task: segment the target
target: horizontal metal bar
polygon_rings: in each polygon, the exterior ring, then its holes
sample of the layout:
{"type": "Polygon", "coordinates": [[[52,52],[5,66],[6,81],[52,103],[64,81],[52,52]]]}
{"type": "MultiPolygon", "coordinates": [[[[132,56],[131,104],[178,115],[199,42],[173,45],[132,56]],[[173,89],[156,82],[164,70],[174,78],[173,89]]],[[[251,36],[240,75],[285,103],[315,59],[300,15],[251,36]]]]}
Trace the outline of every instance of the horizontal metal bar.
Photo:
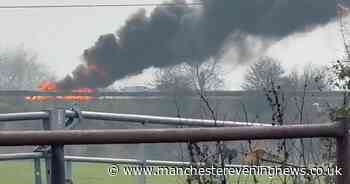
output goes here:
{"type": "MultiPolygon", "coordinates": [[[[195,126],[213,127],[214,126],[271,126],[271,124],[258,123],[242,122],[228,121],[216,120],[218,121],[210,120],[196,119],[182,118],[168,117],[156,116],[144,115],[128,114],[106,113],[98,112],[82,111],[83,117],[87,119],[101,120],[112,121],[123,121],[139,123],[159,124],[172,125],[195,126]]],[[[47,119],[49,116],[48,112],[43,111],[41,112],[36,112],[14,113],[10,113],[0,114],[0,121],[13,121],[34,120],[47,119]]],[[[66,115],[70,117],[77,117],[77,115],[72,111],[67,110],[66,115]]]]}
{"type": "MultiPolygon", "coordinates": [[[[154,124],[172,125],[195,126],[205,127],[224,126],[230,127],[241,126],[271,126],[271,124],[258,123],[244,122],[226,121],[218,120],[217,121],[211,120],[196,119],[180,118],[170,117],[154,116],[146,115],[126,114],[108,113],[98,112],[82,111],[82,116],[87,119],[101,120],[112,121],[123,121],[139,123],[154,124]]],[[[66,111],[66,115],[72,117],[76,117],[76,114],[72,111],[66,111]]]]}
{"type": "Polygon", "coordinates": [[[38,152],[39,153],[21,153],[5,154],[0,154],[0,161],[19,160],[34,159],[38,158],[42,158],[43,156],[43,154],[38,152]]]}
{"type": "MultiPolygon", "coordinates": [[[[191,166],[193,163],[188,162],[174,161],[152,160],[148,160],[142,161],[144,160],[130,159],[109,158],[97,157],[90,157],[70,156],[65,156],[65,160],[74,162],[91,163],[98,163],[111,164],[132,165],[137,165],[158,166],[178,167],[182,167],[191,166]]],[[[226,163],[226,167],[238,167],[236,168],[243,167],[248,167],[247,165],[227,164],[226,163]]]]}
{"type": "Polygon", "coordinates": [[[42,112],[34,112],[16,113],[8,113],[0,114],[0,121],[14,121],[31,120],[36,120],[47,119],[49,116],[48,112],[44,112],[44,111],[42,112]]]}
{"type": "MultiPolygon", "coordinates": [[[[119,164],[132,165],[142,165],[144,164],[152,166],[188,166],[192,164],[189,162],[170,161],[154,160],[146,160],[146,163],[142,160],[130,159],[110,158],[102,157],[91,157],[71,156],[66,156],[64,157],[66,161],[78,162],[93,163],[119,164]]],[[[0,161],[19,160],[34,159],[41,158],[45,158],[43,153],[14,153],[12,154],[0,154],[0,161]]]]}
{"type": "MultiPolygon", "coordinates": [[[[64,156],[65,160],[68,161],[86,163],[92,163],[111,164],[132,165],[140,165],[157,166],[182,167],[186,166],[190,166],[192,164],[189,162],[174,161],[154,160],[148,160],[142,161],[144,160],[130,159],[111,158],[101,157],[92,157],[70,156],[64,156]]],[[[0,154],[0,161],[21,160],[31,159],[35,159],[39,158],[40,159],[45,158],[43,153],[16,153],[14,154],[0,154]]],[[[234,167],[245,167],[245,165],[238,165],[231,164],[225,166],[234,167]]]]}
{"type": "Polygon", "coordinates": [[[244,127],[198,128],[185,128],[155,129],[148,129],[98,130],[65,130],[43,131],[6,131],[0,132],[0,146],[42,145],[54,145],[59,144],[66,145],[89,144],[124,144],[147,143],[163,143],[186,142],[206,142],[223,140],[222,141],[269,139],[298,138],[327,137],[336,137],[344,135],[344,127],[339,123],[329,123],[327,124],[293,125],[269,127],[244,127]]]}
{"type": "Polygon", "coordinates": [[[68,161],[77,162],[96,163],[116,164],[133,165],[144,165],[142,164],[153,166],[189,166],[190,164],[190,162],[167,161],[153,160],[147,160],[144,162],[143,160],[129,159],[108,158],[96,157],[89,157],[71,156],[65,156],[65,159],[68,161]]]}

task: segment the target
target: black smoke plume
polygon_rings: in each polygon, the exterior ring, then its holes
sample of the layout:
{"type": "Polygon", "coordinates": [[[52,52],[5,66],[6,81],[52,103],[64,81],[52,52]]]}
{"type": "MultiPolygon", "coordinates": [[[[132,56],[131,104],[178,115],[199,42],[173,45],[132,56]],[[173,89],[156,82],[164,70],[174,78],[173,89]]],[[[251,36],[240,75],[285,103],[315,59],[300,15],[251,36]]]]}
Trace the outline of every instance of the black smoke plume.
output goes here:
{"type": "MultiPolygon", "coordinates": [[[[83,55],[84,63],[77,67],[72,74],[57,83],[61,89],[71,89],[80,87],[101,88],[106,87],[114,82],[127,76],[137,74],[149,67],[164,67],[178,64],[184,62],[190,63],[203,62],[212,57],[219,57],[222,53],[224,44],[233,33],[243,33],[243,35],[253,35],[268,39],[280,39],[292,33],[306,31],[313,27],[327,23],[336,17],[336,0],[200,0],[201,6],[190,6],[183,0],[173,0],[177,5],[156,7],[149,17],[143,8],[132,15],[115,34],[102,35],[92,47],[84,51],[83,55]]],[[[238,39],[234,39],[235,44],[240,44],[238,39]]],[[[249,45],[243,47],[249,50],[249,45]]]]}

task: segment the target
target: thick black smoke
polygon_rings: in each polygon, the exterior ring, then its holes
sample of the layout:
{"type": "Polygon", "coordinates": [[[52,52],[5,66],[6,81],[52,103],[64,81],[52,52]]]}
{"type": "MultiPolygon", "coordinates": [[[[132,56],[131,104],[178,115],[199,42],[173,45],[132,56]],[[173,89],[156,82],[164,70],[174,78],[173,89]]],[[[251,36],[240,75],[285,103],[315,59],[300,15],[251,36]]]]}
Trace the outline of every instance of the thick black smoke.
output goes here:
{"type": "MultiPolygon", "coordinates": [[[[71,75],[58,82],[59,86],[63,89],[70,89],[80,87],[88,87],[97,88],[106,87],[115,81],[130,75],[138,74],[144,69],[152,66],[157,67],[162,67],[174,65],[184,62],[190,63],[203,62],[212,57],[220,57],[224,43],[234,33],[243,33],[243,35],[254,35],[268,39],[280,39],[294,32],[305,31],[310,28],[327,23],[336,17],[336,0],[201,0],[202,5],[198,7],[187,6],[184,0],[173,0],[178,6],[160,6],[154,9],[150,16],[146,16],[146,11],[142,9],[132,15],[120,29],[114,34],[101,35],[95,45],[83,52],[84,63],[75,69],[71,75]]],[[[235,44],[239,44],[240,39],[235,39],[235,44]]]]}

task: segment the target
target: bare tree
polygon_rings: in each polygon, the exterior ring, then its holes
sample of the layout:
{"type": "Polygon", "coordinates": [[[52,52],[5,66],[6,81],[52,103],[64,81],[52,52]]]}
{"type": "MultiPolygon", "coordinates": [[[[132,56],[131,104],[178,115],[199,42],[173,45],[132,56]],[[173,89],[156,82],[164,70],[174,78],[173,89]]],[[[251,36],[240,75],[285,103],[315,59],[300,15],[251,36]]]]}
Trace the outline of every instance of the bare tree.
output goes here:
{"type": "Polygon", "coordinates": [[[171,91],[187,92],[192,91],[203,91],[214,90],[219,88],[223,86],[223,80],[221,77],[221,69],[216,61],[210,61],[205,63],[199,64],[187,65],[189,64],[183,64],[161,69],[156,73],[155,78],[153,84],[158,90],[170,92],[171,91]]]}
{"type": "MultiPolygon", "coordinates": [[[[205,108],[205,111],[209,113],[209,117],[216,121],[217,119],[217,114],[208,97],[206,94],[207,91],[217,89],[223,86],[223,80],[221,77],[221,70],[219,64],[214,60],[201,64],[195,64],[191,65],[185,64],[162,69],[156,75],[156,79],[154,83],[157,89],[163,91],[173,93],[174,99],[174,103],[176,106],[177,112],[177,116],[181,118],[182,114],[179,107],[178,99],[182,97],[183,92],[188,93],[188,92],[200,96],[200,105],[205,108]]],[[[193,142],[186,144],[190,162],[195,166],[199,165],[196,163],[204,163],[210,165],[215,165],[218,167],[224,167],[225,156],[232,157],[233,154],[224,154],[228,152],[235,152],[228,148],[221,142],[217,142],[215,146],[212,146],[208,144],[194,143],[193,142]]],[[[225,177],[211,176],[189,176],[186,181],[190,184],[192,183],[205,184],[219,183],[223,184],[227,182],[225,177]]]]}
{"type": "Polygon", "coordinates": [[[295,70],[290,73],[285,79],[288,84],[288,86],[284,86],[284,88],[288,88],[285,90],[297,90],[302,91],[306,90],[311,91],[322,91],[327,90],[330,88],[328,80],[327,72],[327,68],[310,64],[305,66],[301,72],[295,71],[295,70]]]}
{"type": "MultiPolygon", "coordinates": [[[[340,32],[343,44],[344,50],[344,59],[339,60],[330,67],[329,70],[331,74],[330,85],[334,88],[343,91],[343,103],[334,107],[328,105],[328,112],[332,120],[336,120],[339,118],[350,118],[349,103],[350,77],[350,67],[349,63],[350,57],[350,27],[350,23],[346,21],[345,17],[346,17],[350,14],[350,10],[341,4],[344,1],[339,1],[337,8],[337,21],[340,27],[340,32]]],[[[326,166],[331,167],[336,166],[336,161],[335,140],[328,138],[321,138],[322,148],[322,158],[326,166]]],[[[328,183],[335,183],[335,176],[327,176],[323,179],[328,183]]]]}
{"type": "Polygon", "coordinates": [[[181,64],[183,65],[178,65],[166,68],[159,69],[156,73],[155,76],[155,80],[153,81],[153,85],[159,90],[165,92],[180,93],[192,91],[194,85],[190,75],[190,73],[188,69],[189,65],[181,64]]]}
{"type": "Polygon", "coordinates": [[[217,90],[217,89],[222,87],[223,85],[223,80],[221,76],[222,72],[222,71],[217,61],[213,60],[212,61],[206,62],[206,63],[193,65],[189,68],[191,72],[192,79],[192,83],[193,83],[196,90],[204,91],[213,90],[217,90]]]}
{"type": "MultiPolygon", "coordinates": [[[[288,74],[282,67],[279,61],[272,58],[267,58],[265,57],[256,63],[252,64],[248,70],[242,88],[249,90],[261,90],[265,95],[272,112],[272,121],[277,125],[283,125],[291,120],[293,121],[297,120],[300,124],[307,123],[310,116],[308,112],[312,101],[308,97],[307,93],[309,92],[329,89],[324,68],[309,64],[301,71],[294,70],[288,74]],[[289,92],[299,91],[297,93],[289,93],[289,92]]],[[[263,163],[277,164],[283,167],[287,166],[296,167],[306,166],[319,163],[319,159],[315,157],[315,154],[311,148],[313,144],[312,140],[306,139],[299,139],[299,141],[295,140],[283,140],[279,141],[274,144],[265,144],[264,150],[265,152],[259,160],[263,163]],[[274,156],[270,158],[269,156],[274,156]]],[[[281,177],[281,183],[287,183],[291,182],[296,183],[312,183],[320,180],[320,177],[309,178],[293,177],[292,181],[286,177],[281,177]]],[[[253,148],[247,155],[248,160],[253,158],[253,160],[258,158],[253,148]]]]}
{"type": "Polygon", "coordinates": [[[36,89],[40,82],[44,80],[49,80],[53,79],[53,76],[44,65],[40,64],[36,61],[36,56],[22,49],[18,49],[14,50],[8,51],[1,53],[0,58],[0,90],[29,90],[36,89]]]}
{"type": "Polygon", "coordinates": [[[349,42],[350,30],[349,28],[350,24],[346,19],[347,15],[349,15],[350,14],[350,10],[345,6],[344,6],[340,3],[338,3],[337,8],[337,15],[338,23],[340,27],[340,33],[342,38],[344,49],[345,55],[347,60],[350,60],[350,44],[349,42]]]}
{"type": "Polygon", "coordinates": [[[272,83],[277,86],[286,91],[291,91],[298,90],[302,91],[305,87],[304,85],[307,83],[306,89],[311,90],[323,90],[328,88],[327,79],[325,74],[326,68],[321,67],[310,64],[305,66],[303,70],[300,72],[296,70],[292,71],[289,75],[284,69],[279,61],[269,57],[263,57],[257,62],[252,64],[245,75],[244,83],[240,86],[245,90],[255,90],[272,89],[272,83]]]}
{"type": "Polygon", "coordinates": [[[263,57],[256,62],[251,65],[245,75],[243,84],[240,86],[245,90],[258,90],[267,89],[271,88],[271,81],[274,81],[275,84],[282,83],[283,79],[283,75],[285,74],[285,71],[279,61],[270,57],[263,57]]]}

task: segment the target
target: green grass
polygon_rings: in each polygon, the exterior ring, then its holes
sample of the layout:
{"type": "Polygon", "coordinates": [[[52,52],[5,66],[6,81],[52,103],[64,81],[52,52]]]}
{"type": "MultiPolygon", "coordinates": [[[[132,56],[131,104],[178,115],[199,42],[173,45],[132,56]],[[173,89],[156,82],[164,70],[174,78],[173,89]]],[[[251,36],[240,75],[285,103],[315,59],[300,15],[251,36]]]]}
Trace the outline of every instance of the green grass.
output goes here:
{"type": "Polygon", "coordinates": [[[23,183],[34,183],[33,171],[32,166],[32,162],[18,162],[13,161],[9,162],[0,162],[0,173],[1,183],[12,183],[16,184],[23,183]]]}
{"type": "MultiPolygon", "coordinates": [[[[109,175],[107,170],[110,165],[108,164],[96,164],[78,163],[74,163],[73,166],[73,180],[80,184],[113,184],[117,183],[128,184],[134,184],[137,182],[138,178],[137,176],[128,176],[124,175],[112,176],[109,175]]],[[[151,176],[146,178],[146,182],[152,184],[163,184],[172,183],[176,184],[181,178],[177,176],[151,176]]]]}
{"type": "MultiPolygon", "coordinates": [[[[129,176],[123,175],[113,176],[109,176],[107,168],[112,165],[107,164],[73,163],[73,169],[72,167],[73,177],[74,184],[133,184],[137,183],[138,177],[136,176],[129,176]]],[[[0,162],[0,183],[23,184],[34,184],[33,162],[29,161],[8,161],[6,162],[0,162]]],[[[180,184],[185,183],[185,176],[146,176],[146,184],[180,184]]],[[[241,183],[249,184],[253,184],[253,176],[245,176],[237,177],[239,176],[229,177],[230,183],[235,183],[239,177],[241,183]]],[[[271,179],[268,177],[257,177],[259,183],[270,183],[271,179]]],[[[42,172],[43,184],[45,184],[44,163],[42,161],[42,172]]],[[[272,183],[275,184],[281,183],[280,179],[276,177],[272,179],[272,183]]]]}
{"type": "MultiPolygon", "coordinates": [[[[107,170],[110,165],[108,164],[101,164],[79,163],[74,163],[72,168],[73,176],[74,183],[83,184],[133,184],[137,183],[138,177],[121,175],[119,176],[109,176],[107,170]]],[[[33,162],[29,161],[8,161],[6,162],[0,162],[0,183],[23,184],[34,184],[33,162]]],[[[173,184],[182,183],[183,179],[178,176],[151,176],[146,178],[146,182],[150,184],[173,184]]],[[[42,163],[42,177],[45,184],[44,163],[42,163]]]]}

